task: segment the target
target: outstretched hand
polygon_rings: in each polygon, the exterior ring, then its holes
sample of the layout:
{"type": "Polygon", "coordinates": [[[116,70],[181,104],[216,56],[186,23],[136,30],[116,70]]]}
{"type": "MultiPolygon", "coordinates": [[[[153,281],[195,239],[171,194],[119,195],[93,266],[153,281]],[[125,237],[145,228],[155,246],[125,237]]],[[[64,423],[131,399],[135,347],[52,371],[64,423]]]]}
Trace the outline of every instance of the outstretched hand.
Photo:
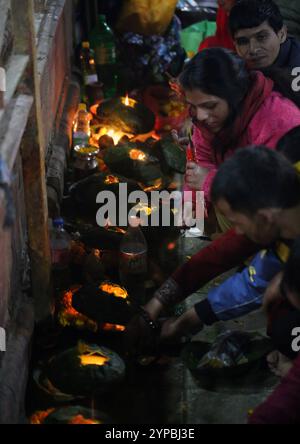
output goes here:
{"type": "Polygon", "coordinates": [[[151,328],[149,325],[141,315],[142,314],[136,314],[130,321],[125,330],[124,335],[124,340],[123,344],[125,353],[132,357],[136,356],[140,356],[142,354],[152,352],[156,350],[159,340],[159,334],[158,330],[151,328]]]}

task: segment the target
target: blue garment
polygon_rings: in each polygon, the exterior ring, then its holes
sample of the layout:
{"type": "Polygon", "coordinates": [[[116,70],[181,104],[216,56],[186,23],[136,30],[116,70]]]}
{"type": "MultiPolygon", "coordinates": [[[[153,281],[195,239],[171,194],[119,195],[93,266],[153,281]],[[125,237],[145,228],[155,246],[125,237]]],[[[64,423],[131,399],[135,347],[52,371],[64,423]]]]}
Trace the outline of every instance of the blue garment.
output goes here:
{"type": "Polygon", "coordinates": [[[293,68],[300,67],[300,42],[294,38],[290,37],[281,45],[280,51],[278,57],[273,66],[280,68],[289,68],[292,70],[293,68]]]}
{"type": "Polygon", "coordinates": [[[283,264],[273,250],[263,250],[254,257],[249,266],[245,268],[242,272],[237,273],[228,279],[219,286],[211,290],[208,295],[207,300],[211,308],[218,320],[227,320],[242,316],[261,307],[263,295],[271,279],[282,270],[283,264]]]}

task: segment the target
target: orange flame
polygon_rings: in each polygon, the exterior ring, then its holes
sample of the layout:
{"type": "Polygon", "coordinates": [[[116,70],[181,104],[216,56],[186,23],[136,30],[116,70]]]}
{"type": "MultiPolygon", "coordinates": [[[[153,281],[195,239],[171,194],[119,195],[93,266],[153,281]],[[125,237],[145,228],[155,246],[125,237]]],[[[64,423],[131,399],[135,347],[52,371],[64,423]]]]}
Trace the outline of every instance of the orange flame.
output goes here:
{"type": "Polygon", "coordinates": [[[109,294],[113,294],[116,297],[127,299],[128,298],[128,294],[126,290],[123,288],[115,284],[103,283],[99,288],[100,290],[109,294]]]}
{"type": "Polygon", "coordinates": [[[167,249],[170,251],[174,250],[176,247],[176,243],[172,242],[168,244],[167,249]]]}
{"type": "Polygon", "coordinates": [[[121,325],[116,324],[104,323],[106,324],[102,324],[101,328],[103,331],[112,332],[121,332],[125,331],[126,327],[121,325]]]}
{"type": "Polygon", "coordinates": [[[55,409],[53,408],[45,411],[38,411],[33,414],[30,419],[30,424],[35,425],[39,425],[43,424],[45,420],[49,415],[55,411],[55,409]]]}
{"type": "Polygon", "coordinates": [[[74,286],[73,288],[65,292],[62,297],[61,304],[61,309],[58,314],[58,319],[60,324],[64,327],[75,325],[78,328],[86,328],[94,332],[96,332],[98,329],[97,323],[90,319],[73,308],[72,303],[74,293],[82,287],[80,286],[74,286]]]}
{"type": "Polygon", "coordinates": [[[89,354],[80,356],[81,364],[83,366],[93,365],[100,366],[104,366],[109,360],[107,357],[99,355],[98,353],[91,353],[89,354]]]}
{"type": "Polygon", "coordinates": [[[131,98],[130,99],[127,93],[126,97],[122,97],[121,100],[122,104],[123,104],[128,107],[134,108],[136,106],[137,102],[137,101],[131,98]]]}
{"type": "Polygon", "coordinates": [[[142,151],[137,149],[132,149],[129,153],[129,155],[132,160],[145,161],[147,159],[147,155],[142,151]]]}
{"type": "Polygon", "coordinates": [[[108,175],[105,179],[105,184],[117,184],[119,183],[119,179],[116,177],[112,175],[108,175]]]}
{"type": "Polygon", "coordinates": [[[101,422],[93,419],[89,419],[85,418],[81,415],[78,415],[70,419],[71,420],[67,423],[69,424],[72,425],[87,424],[85,425],[92,424],[101,424],[101,422]]]}

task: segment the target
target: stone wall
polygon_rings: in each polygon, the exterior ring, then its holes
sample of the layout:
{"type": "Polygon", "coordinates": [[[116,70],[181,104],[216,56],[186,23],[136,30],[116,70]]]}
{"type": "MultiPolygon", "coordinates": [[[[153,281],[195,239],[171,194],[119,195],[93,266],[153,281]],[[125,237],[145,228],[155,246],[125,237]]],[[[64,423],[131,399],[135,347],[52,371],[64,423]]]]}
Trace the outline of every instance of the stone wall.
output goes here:
{"type": "MultiPolygon", "coordinates": [[[[16,214],[14,225],[8,229],[3,228],[6,209],[6,204],[3,192],[0,188],[0,252],[1,256],[0,279],[0,327],[5,328],[7,337],[6,352],[0,352],[0,423],[19,423],[25,421],[24,408],[24,400],[30,356],[30,344],[33,331],[35,312],[30,290],[30,267],[27,237],[26,217],[21,150],[18,151],[12,169],[12,193],[16,214]]],[[[37,34],[37,56],[40,88],[42,103],[42,121],[44,129],[45,162],[53,151],[52,147],[58,134],[62,115],[67,106],[66,102],[70,85],[73,36],[72,28],[73,12],[73,0],[35,0],[36,13],[35,18],[35,26],[37,34]]],[[[10,9],[10,0],[0,0],[0,65],[5,67],[14,60],[14,49],[12,44],[14,37],[10,9]]],[[[20,78],[20,86],[16,88],[16,93],[28,94],[26,87],[20,78]]],[[[0,109],[0,141],[4,138],[0,109]]],[[[65,154],[66,149],[69,139],[65,139],[65,154]]],[[[0,148],[0,159],[3,157],[0,148]]],[[[20,57],[19,62],[25,61],[20,57]]]]}

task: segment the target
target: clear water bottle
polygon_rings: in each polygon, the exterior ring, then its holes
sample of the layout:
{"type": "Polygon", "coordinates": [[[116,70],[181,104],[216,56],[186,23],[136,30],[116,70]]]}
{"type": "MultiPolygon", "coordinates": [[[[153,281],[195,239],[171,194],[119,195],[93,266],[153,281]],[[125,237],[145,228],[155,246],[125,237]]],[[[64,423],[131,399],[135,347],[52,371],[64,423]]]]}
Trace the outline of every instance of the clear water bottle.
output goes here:
{"type": "Polygon", "coordinates": [[[129,227],[120,245],[119,272],[121,284],[125,287],[129,295],[129,299],[133,306],[143,305],[145,302],[145,284],[147,272],[147,253],[148,249],[146,240],[139,226],[141,221],[136,217],[131,217],[129,221],[129,227]]]}
{"type": "Polygon", "coordinates": [[[51,251],[52,267],[52,276],[54,288],[56,293],[60,293],[60,291],[67,289],[71,283],[71,275],[69,266],[70,264],[71,238],[68,233],[64,229],[64,223],[63,219],[55,219],[53,222],[53,227],[51,231],[50,238],[51,251]]]}
{"type": "Polygon", "coordinates": [[[68,233],[64,229],[64,220],[60,218],[53,220],[53,227],[51,233],[51,237],[50,241],[51,245],[51,252],[52,266],[53,270],[64,270],[69,267],[70,258],[71,242],[71,238],[68,233]]]}
{"type": "Polygon", "coordinates": [[[95,52],[96,65],[99,81],[103,83],[104,98],[110,98],[116,95],[117,83],[116,47],[114,33],[107,24],[105,15],[99,15],[97,25],[91,32],[90,38],[91,46],[95,52]]]}
{"type": "Polygon", "coordinates": [[[89,141],[90,135],[90,124],[91,116],[89,112],[87,111],[87,107],[85,103],[80,103],[76,116],[74,124],[73,133],[73,147],[80,145],[87,145],[89,141]]]}

